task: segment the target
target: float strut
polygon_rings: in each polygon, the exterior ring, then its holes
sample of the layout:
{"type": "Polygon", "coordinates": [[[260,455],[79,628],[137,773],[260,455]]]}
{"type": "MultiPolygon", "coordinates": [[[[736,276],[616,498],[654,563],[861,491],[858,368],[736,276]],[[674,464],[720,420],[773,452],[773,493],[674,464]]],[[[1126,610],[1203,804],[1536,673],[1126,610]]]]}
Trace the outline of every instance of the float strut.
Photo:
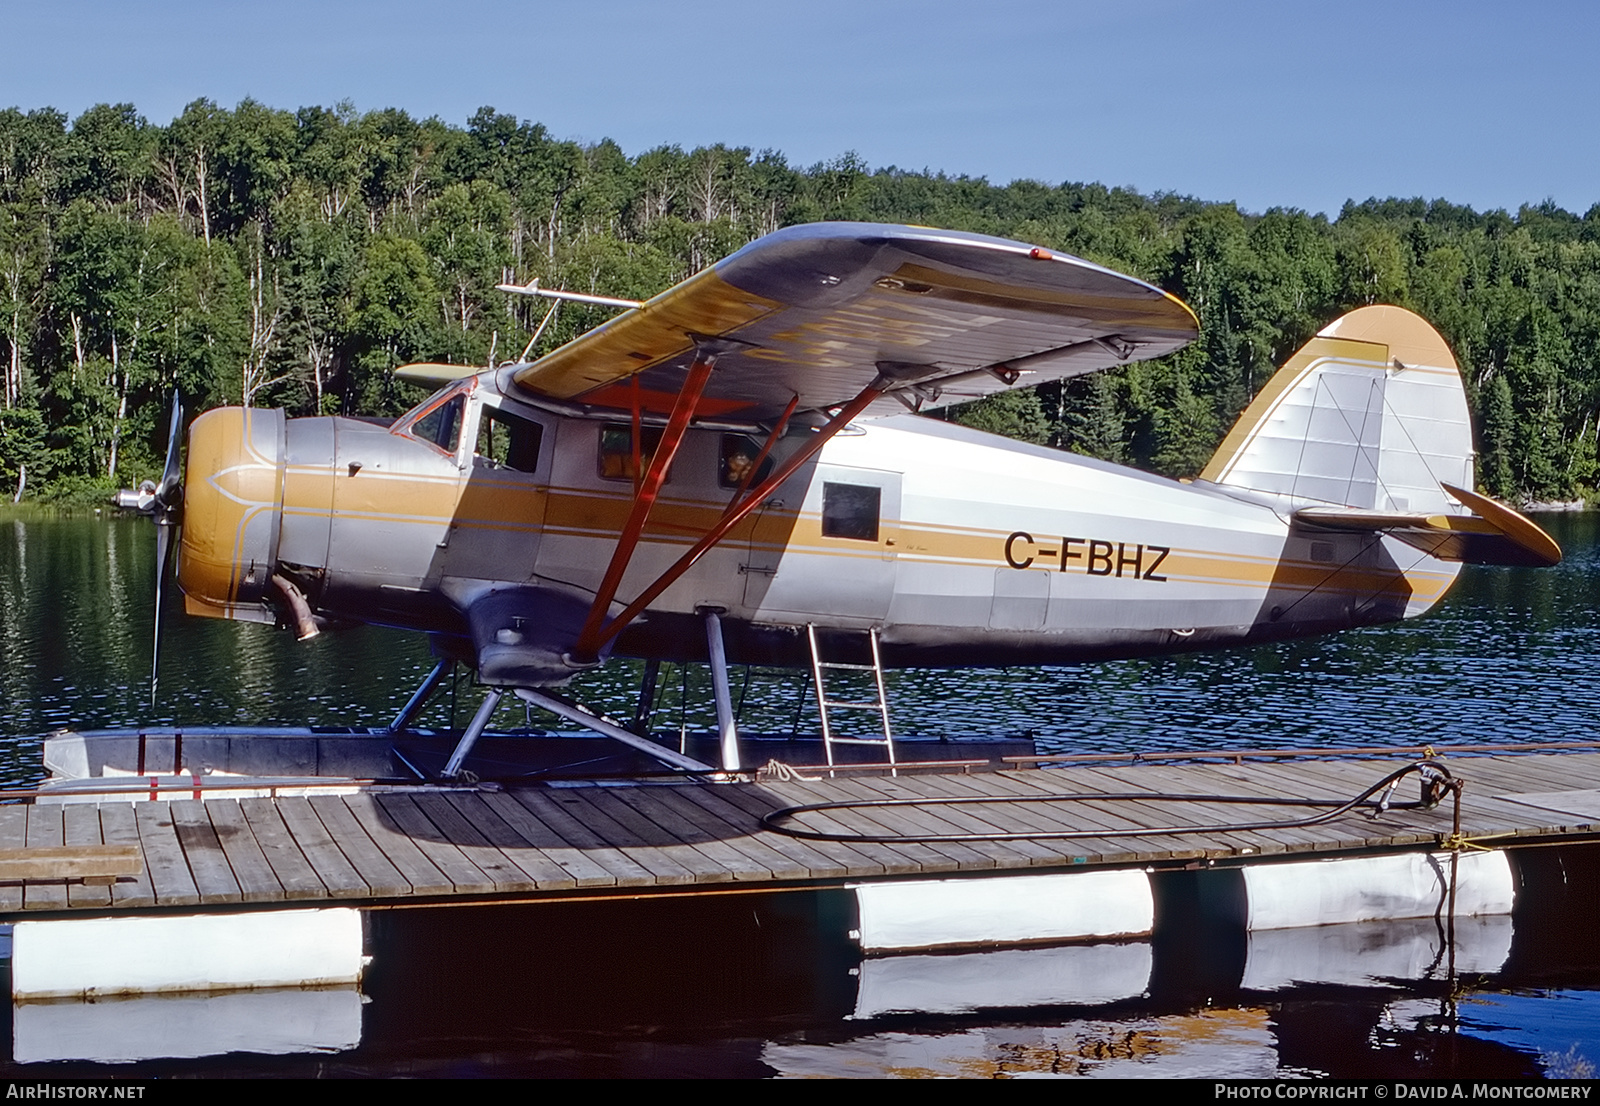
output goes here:
{"type": "Polygon", "coordinates": [[[673,767],[696,773],[711,773],[716,771],[713,767],[639,736],[610,721],[582,708],[535,689],[518,688],[515,693],[525,701],[647,754],[673,767]]]}
{"type": "Polygon", "coordinates": [[[411,723],[440,685],[453,661],[441,659],[436,665],[400,712],[386,729],[390,735],[403,731],[411,723]]]}
{"type": "Polygon", "coordinates": [[[652,715],[660,665],[659,659],[651,658],[646,661],[637,704],[633,721],[629,729],[640,736],[648,736],[649,721],[652,715]]]}
{"type": "Polygon", "coordinates": [[[639,480],[630,510],[573,651],[575,657],[590,660],[598,659],[599,645],[596,640],[618,587],[635,551],[673,459],[689,428],[695,409],[716,362],[714,342],[699,346],[685,382],[677,397],[647,470],[639,480]]]}
{"type": "Polygon", "coordinates": [[[497,688],[492,688],[488,692],[484,701],[480,706],[449,759],[442,774],[444,778],[454,778],[459,775],[462,764],[476,741],[487,727],[500,702],[503,692],[497,688]]]}
{"type": "Polygon", "coordinates": [[[728,772],[738,772],[741,768],[738,738],[728,679],[726,655],[718,608],[702,608],[701,614],[705,617],[709,656],[718,724],[721,767],[728,772]]]}

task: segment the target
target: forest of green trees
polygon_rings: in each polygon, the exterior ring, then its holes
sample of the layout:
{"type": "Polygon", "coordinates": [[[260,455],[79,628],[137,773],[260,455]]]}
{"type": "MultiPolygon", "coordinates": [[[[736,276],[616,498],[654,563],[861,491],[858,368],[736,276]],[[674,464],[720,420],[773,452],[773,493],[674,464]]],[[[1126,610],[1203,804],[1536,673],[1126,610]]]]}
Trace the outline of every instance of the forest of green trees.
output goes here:
{"type": "MultiPolygon", "coordinates": [[[[1592,494],[1600,419],[1600,204],[1580,217],[1548,202],[1485,214],[1438,199],[1349,202],[1335,220],[1286,208],[1247,214],[1228,203],[1085,184],[1009,183],[869,167],[853,154],[802,169],[772,150],[660,147],[630,158],[611,141],[588,145],[554,139],[541,125],[483,108],[463,128],[396,110],[274,109],[246,100],[231,111],[199,99],[168,125],[149,124],[131,105],[96,106],[74,120],[53,109],[0,111],[0,487],[6,497],[82,502],[159,470],[169,396],[176,386],[190,411],[229,402],[287,407],[291,413],[395,414],[421,397],[389,370],[413,359],[487,365],[519,356],[546,308],[493,290],[507,280],[643,299],[782,225],[828,219],[905,222],[1000,235],[1063,250],[1159,284],[1192,305],[1203,323],[1199,342],[1163,360],[992,398],[955,415],[986,429],[1179,476],[1196,472],[1276,365],[1330,319],[1355,306],[1385,301],[1414,308],[1449,339],[1463,370],[1478,426],[1481,486],[1503,499],[1571,499],[1592,494]]],[[[605,319],[609,311],[564,305],[533,348],[541,353],[605,319]]]]}

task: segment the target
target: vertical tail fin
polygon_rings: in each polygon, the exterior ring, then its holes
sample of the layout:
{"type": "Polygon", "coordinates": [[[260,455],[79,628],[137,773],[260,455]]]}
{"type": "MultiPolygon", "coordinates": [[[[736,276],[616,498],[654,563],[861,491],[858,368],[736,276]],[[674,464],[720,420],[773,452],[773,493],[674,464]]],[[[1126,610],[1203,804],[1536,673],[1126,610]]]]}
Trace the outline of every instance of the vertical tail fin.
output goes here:
{"type": "Polygon", "coordinates": [[[1254,399],[1201,474],[1199,479],[1285,498],[1287,508],[1325,504],[1379,511],[1441,513],[1459,511],[1441,485],[1474,487],[1472,432],[1464,388],[1454,357],[1442,337],[1421,317],[1396,306],[1362,307],[1334,321],[1292,356],[1254,399]]]}

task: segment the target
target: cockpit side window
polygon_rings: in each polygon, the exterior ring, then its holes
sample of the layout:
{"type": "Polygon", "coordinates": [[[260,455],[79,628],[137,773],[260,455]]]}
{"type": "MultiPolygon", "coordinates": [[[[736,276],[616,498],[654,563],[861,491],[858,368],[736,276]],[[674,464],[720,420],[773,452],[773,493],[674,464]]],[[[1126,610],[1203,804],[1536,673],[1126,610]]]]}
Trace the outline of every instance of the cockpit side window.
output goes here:
{"type": "Polygon", "coordinates": [[[501,409],[485,406],[480,414],[476,455],[496,466],[531,474],[537,469],[542,439],[542,428],[538,423],[501,409]]]}
{"type": "MultiPolygon", "coordinates": [[[[728,433],[721,437],[718,474],[720,485],[725,488],[739,488],[744,481],[755,461],[760,455],[761,447],[755,440],[745,435],[728,433]]],[[[764,480],[769,476],[774,466],[774,460],[770,457],[763,458],[759,471],[749,480],[752,485],[764,480]]]]}
{"type": "MultiPolygon", "coordinates": [[[[632,430],[629,426],[606,425],[599,429],[598,472],[602,478],[614,480],[637,480],[650,463],[663,435],[663,429],[659,427],[645,427],[641,429],[639,465],[634,464],[632,430]]],[[[670,468],[666,479],[670,482],[672,470],[670,468]]]]}
{"type": "Polygon", "coordinates": [[[454,454],[459,444],[462,419],[465,409],[465,395],[458,394],[424,414],[409,426],[408,430],[411,435],[434,444],[447,453],[454,454]]]}

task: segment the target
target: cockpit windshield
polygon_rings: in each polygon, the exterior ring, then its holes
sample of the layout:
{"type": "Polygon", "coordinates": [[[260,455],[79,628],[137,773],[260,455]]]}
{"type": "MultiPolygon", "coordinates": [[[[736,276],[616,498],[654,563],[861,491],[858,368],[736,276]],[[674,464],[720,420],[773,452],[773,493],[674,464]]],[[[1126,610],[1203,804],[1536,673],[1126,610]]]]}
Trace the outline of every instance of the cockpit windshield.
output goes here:
{"type": "Polygon", "coordinates": [[[465,408],[465,397],[458,395],[418,419],[410,429],[413,435],[431,442],[452,455],[458,447],[463,412],[465,408]]]}
{"type": "Polygon", "coordinates": [[[461,388],[452,388],[433,396],[396,423],[397,431],[431,443],[445,452],[454,455],[459,444],[466,404],[466,394],[461,388]]]}

